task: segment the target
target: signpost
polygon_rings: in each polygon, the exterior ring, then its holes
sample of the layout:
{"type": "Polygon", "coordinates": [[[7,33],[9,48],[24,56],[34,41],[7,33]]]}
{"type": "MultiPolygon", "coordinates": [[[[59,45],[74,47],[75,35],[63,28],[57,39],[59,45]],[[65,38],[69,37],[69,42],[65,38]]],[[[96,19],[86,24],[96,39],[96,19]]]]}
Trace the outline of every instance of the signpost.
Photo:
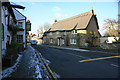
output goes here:
{"type": "Polygon", "coordinates": [[[31,31],[31,25],[30,21],[27,21],[26,24],[26,31],[31,31]]]}

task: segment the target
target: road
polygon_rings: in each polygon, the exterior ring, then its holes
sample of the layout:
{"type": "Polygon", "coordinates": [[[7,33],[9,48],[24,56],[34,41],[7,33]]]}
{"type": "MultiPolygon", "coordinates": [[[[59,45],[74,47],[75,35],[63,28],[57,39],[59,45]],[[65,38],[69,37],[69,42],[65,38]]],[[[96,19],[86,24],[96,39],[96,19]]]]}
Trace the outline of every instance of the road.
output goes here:
{"type": "Polygon", "coordinates": [[[62,78],[118,78],[120,76],[119,74],[119,70],[120,66],[118,64],[118,60],[120,60],[120,57],[119,59],[114,57],[115,58],[110,58],[116,55],[111,55],[107,54],[94,52],[88,51],[75,51],[71,50],[59,49],[47,46],[41,45],[36,45],[32,47],[36,48],[40,53],[41,53],[43,57],[51,62],[49,66],[50,66],[51,70],[61,76],[59,77],[62,78]],[[88,59],[92,59],[93,60],[88,60],[88,59]],[[86,60],[87,61],[82,61],[82,60],[86,60]]]}

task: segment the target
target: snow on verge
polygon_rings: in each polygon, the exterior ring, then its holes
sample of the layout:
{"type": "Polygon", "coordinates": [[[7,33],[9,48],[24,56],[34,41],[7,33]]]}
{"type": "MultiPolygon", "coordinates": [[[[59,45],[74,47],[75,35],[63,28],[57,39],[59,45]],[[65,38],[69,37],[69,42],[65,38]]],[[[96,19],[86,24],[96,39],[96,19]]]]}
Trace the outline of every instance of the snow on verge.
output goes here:
{"type": "Polygon", "coordinates": [[[15,72],[15,71],[19,65],[18,65],[22,56],[23,55],[18,54],[18,57],[16,61],[15,65],[13,65],[13,66],[6,69],[2,71],[2,78],[7,78],[5,77],[11,76],[9,75],[13,72],[15,72]]]}
{"type": "Polygon", "coordinates": [[[35,71],[33,77],[37,79],[39,78],[43,78],[42,77],[40,70],[41,71],[40,65],[42,64],[39,63],[39,59],[35,56],[38,54],[34,54],[34,55],[33,59],[34,57],[33,62],[35,64],[34,68],[35,66],[35,71]]]}
{"type": "MultiPolygon", "coordinates": [[[[42,54],[40,53],[38,53],[32,46],[29,46],[33,51],[34,52],[33,59],[34,57],[33,62],[35,64],[34,69],[35,67],[34,72],[34,73],[33,77],[37,79],[44,78],[45,80],[49,80],[49,79],[45,70],[42,63],[41,64],[41,60],[40,60],[38,56],[37,58],[38,54],[42,54]]],[[[51,62],[48,60],[44,58],[44,59],[46,62],[48,66],[51,62]]],[[[58,73],[53,72],[54,75],[58,78],[60,78],[60,75],[56,74],[58,73]]]]}
{"type": "Polygon", "coordinates": [[[57,77],[55,78],[60,78],[60,75],[56,74],[58,73],[53,72],[53,74],[57,77]]]}

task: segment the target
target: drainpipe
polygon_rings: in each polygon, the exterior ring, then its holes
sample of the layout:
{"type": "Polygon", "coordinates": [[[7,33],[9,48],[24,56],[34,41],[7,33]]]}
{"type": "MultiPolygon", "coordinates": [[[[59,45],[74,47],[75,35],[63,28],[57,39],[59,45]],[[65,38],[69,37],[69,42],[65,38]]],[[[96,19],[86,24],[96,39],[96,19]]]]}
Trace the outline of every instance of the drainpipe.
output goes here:
{"type": "Polygon", "coordinates": [[[1,71],[2,73],[2,30],[1,17],[1,9],[2,3],[1,5],[1,0],[0,1],[0,80],[1,80],[2,76],[1,71]]]}

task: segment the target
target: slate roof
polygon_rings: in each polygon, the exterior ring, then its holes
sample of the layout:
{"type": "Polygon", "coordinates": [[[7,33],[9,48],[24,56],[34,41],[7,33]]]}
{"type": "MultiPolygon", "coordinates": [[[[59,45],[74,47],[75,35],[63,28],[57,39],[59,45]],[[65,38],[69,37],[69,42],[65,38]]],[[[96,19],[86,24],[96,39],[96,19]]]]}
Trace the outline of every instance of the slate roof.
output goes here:
{"type": "Polygon", "coordinates": [[[71,17],[60,21],[56,22],[51,26],[50,31],[64,30],[68,30],[77,29],[85,29],[87,26],[92,16],[94,15],[93,10],[92,8],[89,12],[83,13],[76,16],[71,17]]]}

